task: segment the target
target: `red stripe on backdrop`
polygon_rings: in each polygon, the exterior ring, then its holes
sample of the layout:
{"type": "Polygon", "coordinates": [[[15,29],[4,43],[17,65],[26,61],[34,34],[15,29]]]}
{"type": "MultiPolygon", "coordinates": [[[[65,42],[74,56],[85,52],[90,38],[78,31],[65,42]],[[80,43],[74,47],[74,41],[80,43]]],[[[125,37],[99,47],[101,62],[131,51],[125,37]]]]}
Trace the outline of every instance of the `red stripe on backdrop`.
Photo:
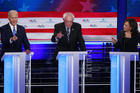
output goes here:
{"type": "Polygon", "coordinates": [[[29,33],[53,33],[54,31],[54,29],[26,29],[26,32],[29,33]]]}
{"type": "Polygon", "coordinates": [[[137,22],[140,22],[140,17],[127,17],[128,20],[128,18],[132,18],[136,19],[137,22]]]}
{"type": "Polygon", "coordinates": [[[82,31],[83,35],[117,35],[117,28],[96,28],[92,29],[83,29],[82,31]]]}
{"type": "MultiPolygon", "coordinates": [[[[19,17],[22,17],[20,18],[25,17],[61,17],[62,18],[64,12],[17,12],[19,13],[19,17]]],[[[99,17],[97,18],[102,17],[117,17],[117,12],[73,12],[75,16],[75,17],[79,18],[78,17],[82,18],[83,16],[83,18],[92,17],[99,17]]],[[[8,12],[0,12],[0,18],[7,18],[8,16],[8,12]]]]}
{"type": "MultiPolygon", "coordinates": [[[[83,36],[84,35],[117,35],[117,28],[89,28],[85,29],[82,29],[83,36]]],[[[54,29],[26,29],[26,32],[29,33],[53,33],[54,31],[54,29]]]]}
{"type": "Polygon", "coordinates": [[[8,18],[8,12],[0,12],[0,18],[8,18]]]}

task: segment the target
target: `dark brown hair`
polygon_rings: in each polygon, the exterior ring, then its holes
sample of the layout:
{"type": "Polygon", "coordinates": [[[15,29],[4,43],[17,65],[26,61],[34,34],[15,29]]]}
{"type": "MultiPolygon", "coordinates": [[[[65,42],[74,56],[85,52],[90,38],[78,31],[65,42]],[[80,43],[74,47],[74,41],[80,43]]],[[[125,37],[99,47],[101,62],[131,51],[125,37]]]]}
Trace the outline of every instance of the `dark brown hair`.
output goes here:
{"type": "Polygon", "coordinates": [[[127,22],[128,22],[130,26],[132,29],[131,30],[132,34],[138,33],[138,25],[135,19],[131,18],[127,19],[126,19],[124,23],[127,22]]]}

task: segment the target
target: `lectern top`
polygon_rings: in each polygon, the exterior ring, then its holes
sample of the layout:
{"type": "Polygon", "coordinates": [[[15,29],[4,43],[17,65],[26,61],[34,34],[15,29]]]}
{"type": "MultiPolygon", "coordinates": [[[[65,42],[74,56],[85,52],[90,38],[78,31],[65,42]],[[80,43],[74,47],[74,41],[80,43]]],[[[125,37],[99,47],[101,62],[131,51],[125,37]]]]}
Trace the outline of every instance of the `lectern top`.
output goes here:
{"type": "Polygon", "coordinates": [[[61,51],[57,54],[87,54],[87,51],[61,51]]]}
{"type": "Polygon", "coordinates": [[[111,56],[112,55],[139,55],[139,53],[137,52],[109,52],[111,56]]]}
{"type": "MultiPolygon", "coordinates": [[[[4,58],[4,56],[15,56],[26,55],[26,52],[5,52],[5,53],[1,59],[2,61],[4,58]]],[[[28,55],[32,56],[34,53],[32,52],[28,55]]]]}

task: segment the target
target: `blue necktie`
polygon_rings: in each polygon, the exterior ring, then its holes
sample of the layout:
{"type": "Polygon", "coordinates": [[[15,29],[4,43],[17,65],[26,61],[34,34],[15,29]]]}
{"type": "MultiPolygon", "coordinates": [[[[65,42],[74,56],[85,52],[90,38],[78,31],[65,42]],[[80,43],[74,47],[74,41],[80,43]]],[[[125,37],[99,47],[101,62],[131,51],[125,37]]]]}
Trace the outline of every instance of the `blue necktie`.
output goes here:
{"type": "Polygon", "coordinates": [[[14,25],[13,27],[13,34],[15,37],[16,34],[16,30],[14,25]]]}
{"type": "Polygon", "coordinates": [[[68,40],[69,38],[69,33],[70,35],[69,29],[71,28],[67,28],[67,31],[66,29],[68,40]]]}

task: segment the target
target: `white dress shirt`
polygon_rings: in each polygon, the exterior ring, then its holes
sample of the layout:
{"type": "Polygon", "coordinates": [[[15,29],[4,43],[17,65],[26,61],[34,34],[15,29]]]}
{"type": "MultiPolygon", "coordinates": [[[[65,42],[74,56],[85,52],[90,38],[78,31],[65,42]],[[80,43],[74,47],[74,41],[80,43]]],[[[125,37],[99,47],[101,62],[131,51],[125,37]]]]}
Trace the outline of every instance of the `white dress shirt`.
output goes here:
{"type": "MultiPolygon", "coordinates": [[[[13,34],[13,25],[9,23],[9,25],[11,29],[11,30],[13,34]]],[[[15,25],[15,29],[17,32],[17,25],[15,25]]]]}
{"type": "MultiPolygon", "coordinates": [[[[13,25],[9,23],[9,25],[11,29],[11,30],[13,34],[13,28],[14,26],[13,25]]],[[[17,32],[17,25],[15,25],[15,29],[17,32]]],[[[10,41],[10,45],[13,41],[12,42],[11,37],[9,41],[10,41]]]]}

